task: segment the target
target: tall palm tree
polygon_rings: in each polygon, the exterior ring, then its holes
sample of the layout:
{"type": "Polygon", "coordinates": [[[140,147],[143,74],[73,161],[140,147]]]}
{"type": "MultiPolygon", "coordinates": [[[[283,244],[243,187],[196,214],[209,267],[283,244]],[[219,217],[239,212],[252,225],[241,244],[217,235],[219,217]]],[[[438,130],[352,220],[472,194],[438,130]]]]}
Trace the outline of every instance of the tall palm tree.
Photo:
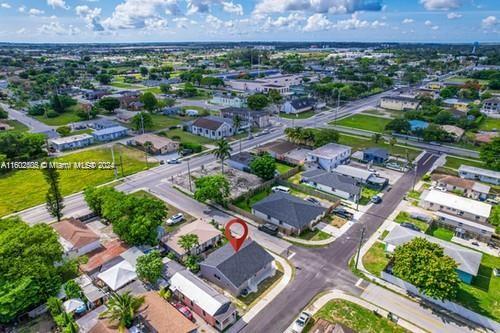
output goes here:
{"type": "Polygon", "coordinates": [[[199,240],[198,235],[194,234],[181,235],[178,241],[178,245],[188,253],[192,250],[191,249],[199,245],[199,240]]]}
{"type": "MultiPolygon", "coordinates": [[[[235,133],[237,134],[241,126],[241,119],[239,115],[235,115],[233,118],[233,124],[235,129],[235,133]]],[[[239,151],[241,154],[242,146],[241,148],[241,143],[242,139],[240,139],[239,142],[239,151]]]]}
{"type": "Polygon", "coordinates": [[[107,304],[107,309],[99,315],[100,318],[107,318],[113,323],[117,323],[119,332],[124,332],[126,328],[131,327],[134,319],[141,306],[144,302],[144,297],[135,297],[128,292],[121,295],[117,294],[112,295],[107,304]]]}
{"type": "Polygon", "coordinates": [[[221,172],[224,173],[223,164],[224,166],[224,161],[229,158],[230,158],[232,150],[232,148],[227,141],[224,138],[218,141],[217,140],[216,146],[217,146],[213,153],[217,159],[221,160],[221,172]]]}

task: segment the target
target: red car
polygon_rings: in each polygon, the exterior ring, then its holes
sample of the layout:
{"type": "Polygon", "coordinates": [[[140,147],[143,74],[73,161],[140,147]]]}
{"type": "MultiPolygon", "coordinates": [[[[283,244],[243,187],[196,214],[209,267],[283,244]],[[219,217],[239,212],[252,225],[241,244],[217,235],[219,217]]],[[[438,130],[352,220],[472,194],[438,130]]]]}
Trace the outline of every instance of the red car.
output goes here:
{"type": "Polygon", "coordinates": [[[182,303],[176,303],[174,306],[178,311],[182,313],[185,317],[192,321],[194,321],[194,317],[193,317],[192,313],[188,307],[183,305],[182,303]]]}

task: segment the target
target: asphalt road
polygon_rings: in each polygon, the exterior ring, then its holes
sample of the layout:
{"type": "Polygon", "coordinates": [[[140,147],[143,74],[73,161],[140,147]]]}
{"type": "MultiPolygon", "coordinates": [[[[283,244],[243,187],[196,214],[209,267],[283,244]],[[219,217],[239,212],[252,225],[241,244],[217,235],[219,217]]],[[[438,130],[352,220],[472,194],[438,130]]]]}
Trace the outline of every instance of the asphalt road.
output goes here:
{"type": "Polygon", "coordinates": [[[16,120],[29,127],[31,131],[37,133],[49,131],[53,130],[54,128],[43,123],[31,117],[20,111],[11,108],[7,105],[3,103],[0,103],[1,107],[8,112],[10,119],[16,120]]]}

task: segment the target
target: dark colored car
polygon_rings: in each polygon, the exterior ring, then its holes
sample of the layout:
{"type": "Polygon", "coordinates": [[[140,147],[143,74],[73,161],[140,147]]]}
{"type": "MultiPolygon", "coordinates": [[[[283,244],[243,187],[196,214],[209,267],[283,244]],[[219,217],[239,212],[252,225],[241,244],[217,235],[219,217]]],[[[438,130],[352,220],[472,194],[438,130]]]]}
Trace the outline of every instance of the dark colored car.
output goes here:
{"type": "Polygon", "coordinates": [[[382,202],[382,198],[380,196],[376,195],[372,197],[371,200],[372,203],[377,204],[382,202]]]}
{"type": "Polygon", "coordinates": [[[277,236],[279,232],[279,228],[275,225],[273,224],[268,223],[261,225],[257,228],[261,231],[273,236],[277,236]]]}
{"type": "Polygon", "coordinates": [[[421,229],[413,224],[412,223],[404,222],[403,223],[399,224],[403,227],[411,229],[415,231],[421,232],[421,229]]]}
{"type": "Polygon", "coordinates": [[[346,219],[351,220],[354,216],[353,214],[349,212],[345,209],[341,207],[337,207],[331,212],[334,214],[338,216],[346,219]]]}

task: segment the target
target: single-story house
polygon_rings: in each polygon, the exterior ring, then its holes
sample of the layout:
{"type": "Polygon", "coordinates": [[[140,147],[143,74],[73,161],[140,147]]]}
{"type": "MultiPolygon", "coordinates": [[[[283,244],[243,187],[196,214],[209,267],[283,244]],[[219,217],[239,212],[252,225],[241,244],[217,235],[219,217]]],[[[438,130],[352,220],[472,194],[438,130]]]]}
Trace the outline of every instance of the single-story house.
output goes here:
{"type": "Polygon", "coordinates": [[[289,163],[296,165],[303,165],[306,163],[308,154],[311,152],[311,149],[303,148],[299,147],[299,148],[294,149],[284,154],[282,160],[289,163]]]}
{"type": "Polygon", "coordinates": [[[415,110],[419,107],[420,103],[419,99],[409,97],[401,96],[386,96],[381,98],[380,103],[380,107],[391,110],[403,111],[406,110],[415,110]]]}
{"type": "Polygon", "coordinates": [[[233,119],[237,116],[243,122],[255,128],[262,128],[270,126],[270,112],[263,110],[251,110],[247,108],[235,107],[228,107],[220,110],[221,117],[228,119],[233,119]]]}
{"type": "Polygon", "coordinates": [[[195,221],[184,225],[175,231],[164,236],[161,241],[162,245],[168,250],[174,253],[178,259],[182,259],[187,255],[187,251],[181,247],[178,243],[182,236],[189,234],[192,234],[198,236],[198,245],[191,250],[191,254],[198,255],[215,246],[221,240],[221,232],[210,224],[201,220],[197,220],[195,221]]]}
{"type": "Polygon", "coordinates": [[[111,127],[99,130],[93,132],[92,135],[96,141],[100,141],[102,142],[115,140],[123,137],[127,135],[128,133],[128,129],[122,126],[114,126],[116,127],[111,127]]]}
{"type": "Polygon", "coordinates": [[[357,202],[360,196],[361,189],[357,181],[349,177],[335,173],[331,173],[320,169],[315,169],[303,173],[301,177],[301,182],[313,187],[318,190],[329,193],[350,201],[357,202]]]}
{"type": "Polygon", "coordinates": [[[116,291],[121,288],[128,284],[137,279],[137,274],[135,269],[127,260],[122,260],[117,264],[113,266],[107,270],[97,275],[97,278],[106,284],[112,291],[116,291]]]}
{"type": "Polygon", "coordinates": [[[82,94],[83,98],[90,100],[97,100],[105,96],[110,94],[109,91],[105,90],[85,90],[87,89],[81,91],[84,93],[82,94]]]}
{"type": "Polygon", "coordinates": [[[134,145],[139,146],[144,149],[146,149],[145,144],[149,142],[152,145],[148,148],[148,152],[155,154],[165,154],[178,151],[180,146],[179,142],[177,142],[166,137],[161,136],[154,134],[146,133],[141,135],[134,137],[131,141],[134,145]]]}
{"type": "Polygon", "coordinates": [[[461,165],[458,171],[461,178],[476,180],[483,182],[492,184],[496,185],[500,185],[500,172],[496,171],[479,168],[466,165],[461,165]]]}
{"type": "Polygon", "coordinates": [[[241,108],[246,106],[246,98],[241,97],[236,95],[217,93],[212,98],[210,102],[214,104],[219,105],[237,108],[241,108]]]}
{"type": "Polygon", "coordinates": [[[87,254],[88,258],[88,262],[80,265],[80,270],[87,274],[92,275],[96,273],[101,271],[102,267],[106,266],[108,263],[122,260],[120,255],[129,249],[122,241],[116,240],[112,241],[102,245],[103,246],[87,254]]]}
{"type": "Polygon", "coordinates": [[[393,252],[396,247],[403,245],[418,237],[427,239],[429,241],[438,245],[443,248],[444,254],[452,258],[458,264],[457,273],[462,281],[469,284],[472,282],[473,277],[477,276],[482,258],[482,254],[479,252],[436,238],[414,230],[397,225],[389,233],[384,239],[384,243],[386,244],[385,250],[388,252],[393,252]]]}
{"type": "Polygon", "coordinates": [[[359,168],[348,165],[340,165],[333,169],[332,172],[349,177],[355,180],[360,183],[364,184],[369,187],[380,189],[384,188],[388,183],[388,179],[376,176],[374,172],[359,168]]]}
{"type": "Polygon", "coordinates": [[[255,148],[255,151],[260,154],[261,153],[269,153],[273,157],[279,160],[285,160],[285,155],[295,149],[299,148],[299,146],[295,144],[288,141],[282,140],[278,140],[276,141],[272,141],[255,148]]]}
{"type": "Polygon", "coordinates": [[[299,98],[289,101],[291,100],[285,101],[285,102],[282,107],[281,111],[287,114],[298,114],[304,112],[310,111],[315,109],[317,104],[318,103],[316,99],[312,98],[305,97],[303,98],[299,98]]]}
{"type": "Polygon", "coordinates": [[[336,167],[342,164],[348,163],[350,158],[351,152],[351,147],[343,145],[333,143],[329,143],[312,151],[308,153],[307,161],[308,163],[317,165],[318,167],[330,172],[336,167]]]}
{"type": "Polygon", "coordinates": [[[460,99],[454,98],[444,99],[443,102],[444,106],[455,109],[462,112],[467,112],[469,108],[468,105],[473,102],[470,100],[460,99]]]}
{"type": "Polygon", "coordinates": [[[364,150],[363,151],[363,158],[362,156],[363,161],[368,163],[370,162],[376,164],[382,164],[386,163],[389,158],[389,154],[387,150],[387,149],[375,147],[371,147],[364,150]]]}
{"type": "Polygon", "coordinates": [[[441,125],[440,128],[446,132],[452,135],[455,141],[459,141],[462,137],[465,132],[462,128],[456,126],[450,125],[441,125]]]}
{"type": "Polygon", "coordinates": [[[499,97],[495,97],[493,98],[487,99],[485,100],[481,109],[481,112],[486,115],[493,118],[499,118],[500,116],[500,99],[499,97]]]}
{"type": "Polygon", "coordinates": [[[191,125],[191,131],[193,134],[205,137],[212,139],[221,139],[225,137],[229,137],[235,134],[234,127],[232,120],[214,116],[209,116],[205,117],[197,118],[191,125]]]}
{"type": "Polygon", "coordinates": [[[104,292],[92,283],[92,279],[88,275],[84,274],[74,279],[74,280],[80,287],[84,296],[88,301],[87,305],[91,308],[97,307],[103,304],[107,296],[104,292]]]}
{"type": "Polygon", "coordinates": [[[490,186],[471,180],[443,174],[435,174],[431,176],[433,181],[435,181],[438,186],[445,187],[449,191],[459,191],[463,193],[463,195],[469,198],[477,200],[485,200],[488,195],[490,190],[490,186]]]}
{"type": "Polygon", "coordinates": [[[427,210],[438,211],[463,218],[472,221],[486,223],[490,215],[492,207],[489,204],[442,191],[432,189],[423,192],[420,199],[419,205],[427,210]]]}
{"type": "Polygon", "coordinates": [[[111,120],[107,119],[103,118],[105,119],[99,119],[88,124],[88,128],[89,127],[93,129],[98,130],[114,127],[119,126],[118,123],[115,122],[111,120]]]}
{"type": "Polygon", "coordinates": [[[203,318],[207,323],[220,331],[222,331],[234,323],[237,318],[237,311],[228,298],[214,289],[202,280],[187,270],[183,270],[174,274],[170,280],[170,287],[175,297],[197,314],[203,318]]]}
{"type": "Polygon", "coordinates": [[[48,140],[50,147],[58,151],[62,151],[66,150],[82,148],[86,147],[90,145],[94,142],[94,136],[87,134],[78,134],[78,135],[56,138],[48,140]]]}
{"type": "Polygon", "coordinates": [[[252,206],[252,213],[262,219],[276,225],[286,233],[291,234],[299,234],[303,231],[309,229],[323,218],[328,210],[323,207],[320,207],[302,199],[286,193],[277,192],[270,195],[252,206]]]}
{"type": "Polygon", "coordinates": [[[58,233],[60,242],[63,247],[65,255],[72,257],[76,257],[84,255],[101,247],[99,236],[86,225],[79,220],[73,218],[69,218],[53,224],[50,226],[58,233]]]}
{"type": "Polygon", "coordinates": [[[248,292],[257,292],[259,283],[275,274],[275,269],[273,265],[274,259],[268,252],[252,239],[247,238],[237,253],[230,243],[226,244],[209,255],[204,261],[200,263],[200,271],[202,276],[213,283],[228,291],[234,296],[238,296],[245,290],[248,292]]]}
{"type": "Polygon", "coordinates": [[[242,152],[234,154],[231,155],[227,162],[230,167],[246,172],[250,172],[250,164],[255,157],[255,156],[248,152],[246,152],[242,151],[242,152]]]}
{"type": "Polygon", "coordinates": [[[182,113],[183,112],[181,107],[175,106],[171,106],[173,107],[166,107],[161,110],[161,113],[164,115],[177,115],[182,113]]]}

